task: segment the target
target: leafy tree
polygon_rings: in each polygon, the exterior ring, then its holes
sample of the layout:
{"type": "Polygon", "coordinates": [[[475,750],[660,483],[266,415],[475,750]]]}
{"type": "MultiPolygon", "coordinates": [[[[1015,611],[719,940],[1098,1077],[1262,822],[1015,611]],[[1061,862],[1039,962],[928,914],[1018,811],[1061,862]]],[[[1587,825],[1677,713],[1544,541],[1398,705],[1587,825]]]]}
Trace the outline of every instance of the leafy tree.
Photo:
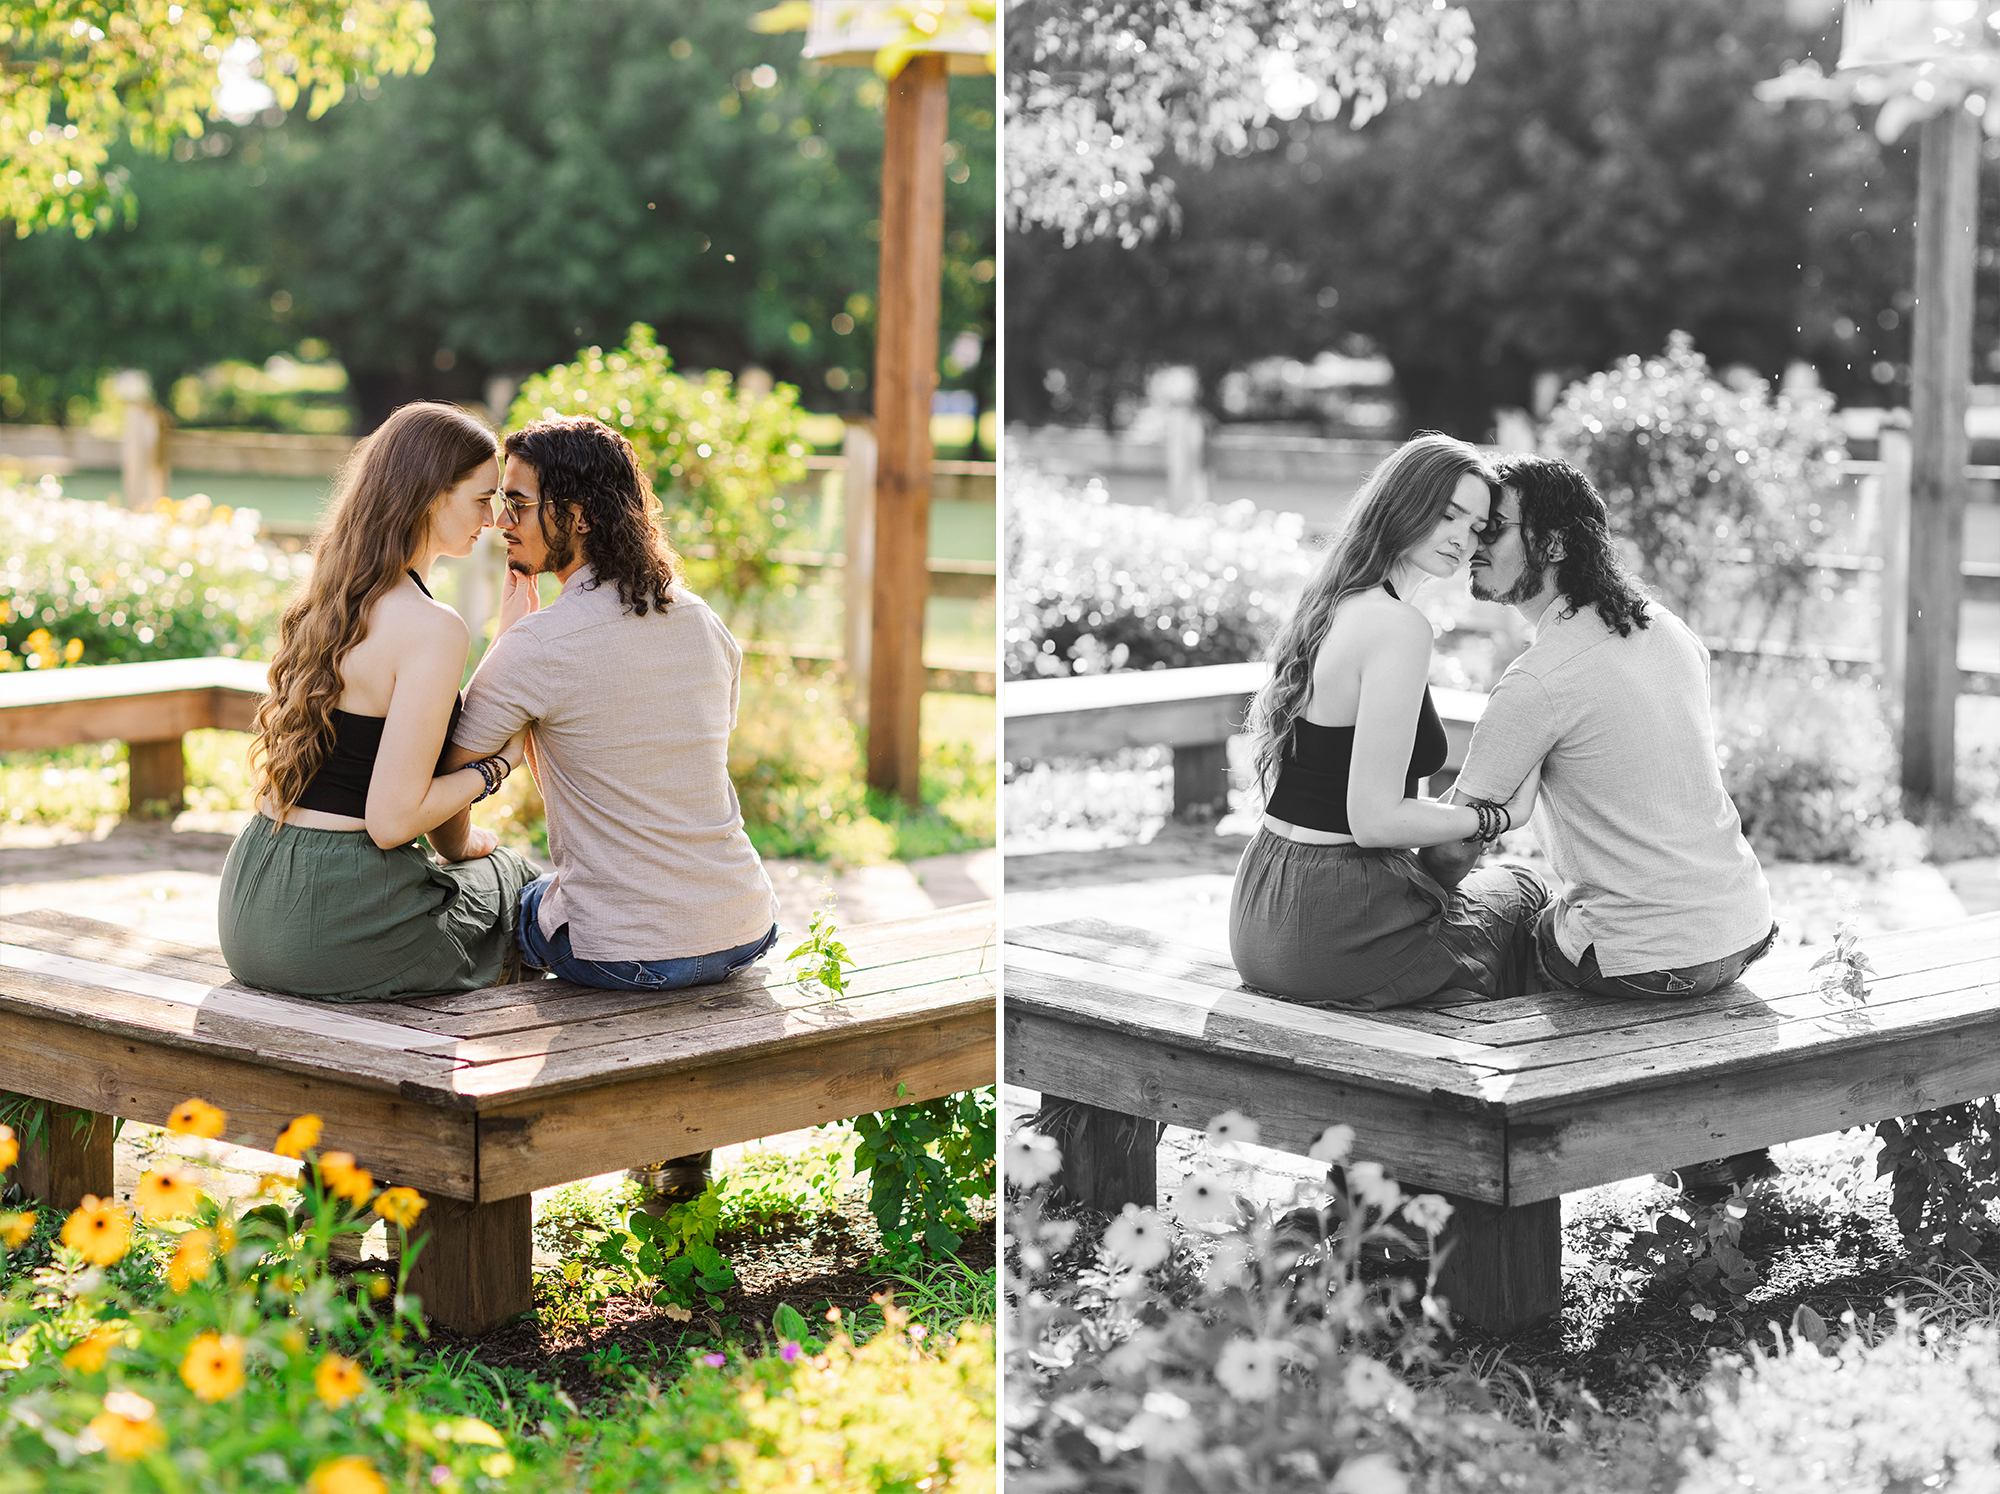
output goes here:
{"type": "Polygon", "coordinates": [[[1222,372],[1264,355],[1306,356],[1360,333],[1390,357],[1414,425],[1484,436],[1496,406],[1528,406],[1537,373],[1584,374],[1628,353],[1651,353],[1680,327],[1718,364],[1744,362],[1773,375],[1798,356],[1816,362],[1828,386],[1845,396],[1896,392],[1904,354],[1914,163],[1905,146],[1882,147],[1856,112],[1831,103],[1773,109],[1753,94],[1791,58],[1832,54],[1834,38],[1794,25],[1782,0],[1691,0],[1651,7],[1604,0],[1470,1],[1480,64],[1465,84],[1394,101],[1361,132],[1299,120],[1264,125],[1250,158],[1172,167],[1183,229],[1127,252],[1096,243],[1066,248],[1049,232],[1009,237],[1009,408],[1027,418],[1102,418],[1163,362],[1194,364],[1211,403],[1222,372]]]}
{"type": "Polygon", "coordinates": [[[113,148],[122,138],[157,153],[179,136],[201,137],[223,50],[234,45],[248,52],[244,67],[262,77],[279,108],[291,109],[303,94],[315,118],[341,99],[350,80],[370,85],[382,75],[422,71],[430,58],[430,12],[422,0],[294,0],[282,5],[195,0],[0,0],[0,218],[13,218],[18,235],[68,222],[80,237],[112,223],[120,206],[130,213],[134,200],[122,172],[104,173],[113,148]]]}

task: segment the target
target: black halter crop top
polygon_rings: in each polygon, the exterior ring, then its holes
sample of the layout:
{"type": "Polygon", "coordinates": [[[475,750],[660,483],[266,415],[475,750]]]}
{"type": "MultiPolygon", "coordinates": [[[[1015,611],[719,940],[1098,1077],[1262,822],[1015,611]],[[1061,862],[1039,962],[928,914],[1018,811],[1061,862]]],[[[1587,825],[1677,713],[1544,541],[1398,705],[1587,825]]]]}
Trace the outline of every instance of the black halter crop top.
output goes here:
{"type": "MultiPolygon", "coordinates": [[[[332,741],[321,764],[297,800],[297,807],[365,819],[367,793],[387,718],[353,714],[336,709],[331,712],[332,741]]],[[[463,693],[454,702],[445,740],[432,776],[444,774],[453,734],[463,711],[463,693]]],[[[428,596],[432,595],[412,569],[410,576],[428,596]]]]}
{"type": "MultiPolygon", "coordinates": [[[[1355,730],[1354,726],[1330,727],[1313,724],[1301,716],[1296,720],[1279,769],[1278,780],[1264,808],[1267,813],[1298,827],[1351,835],[1347,812],[1347,792],[1355,730]]],[[[1417,718],[1406,776],[1405,798],[1416,798],[1420,780],[1444,767],[1450,744],[1427,685],[1417,718]]]]}

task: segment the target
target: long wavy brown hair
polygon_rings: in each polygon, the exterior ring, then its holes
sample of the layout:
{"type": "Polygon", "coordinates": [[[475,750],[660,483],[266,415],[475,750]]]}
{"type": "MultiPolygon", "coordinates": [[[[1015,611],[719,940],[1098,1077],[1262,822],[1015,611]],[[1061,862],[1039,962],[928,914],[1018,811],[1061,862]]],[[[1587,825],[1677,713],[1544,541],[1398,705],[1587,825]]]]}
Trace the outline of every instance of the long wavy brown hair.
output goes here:
{"type": "Polygon", "coordinates": [[[1418,434],[1375,467],[1353,500],[1346,521],[1270,650],[1273,674],[1252,702],[1248,726],[1254,740],[1254,770],[1266,796],[1274,787],[1281,762],[1290,749],[1293,728],[1309,701],[1315,659],[1330,629],[1335,609],[1347,597],[1383,584],[1402,557],[1448,512],[1457,482],[1468,473],[1483,479],[1496,505],[1500,496],[1497,476],[1474,447],[1440,433],[1418,434]]]}
{"type": "Polygon", "coordinates": [[[655,520],[657,504],[647,473],[628,437],[591,416],[559,416],[538,420],[506,435],[504,450],[536,469],[541,501],[535,512],[553,569],[561,569],[575,557],[570,514],[580,511],[589,527],[579,538],[584,558],[594,570],[588,586],[615,585],[622,606],[639,616],[667,609],[671,588],[680,569],[677,557],[655,520]]]}
{"type": "Polygon", "coordinates": [[[352,451],[337,480],[333,505],[312,540],[313,563],[309,576],[284,608],[266,694],[256,713],[250,757],[258,800],[278,822],[293,808],[325,758],[333,739],[331,715],[344,690],[340,664],[365,636],[373,605],[398,584],[423,543],[436,502],[482,463],[498,457],[497,437],[474,417],[450,404],[422,402],[403,406],[352,451]]]}

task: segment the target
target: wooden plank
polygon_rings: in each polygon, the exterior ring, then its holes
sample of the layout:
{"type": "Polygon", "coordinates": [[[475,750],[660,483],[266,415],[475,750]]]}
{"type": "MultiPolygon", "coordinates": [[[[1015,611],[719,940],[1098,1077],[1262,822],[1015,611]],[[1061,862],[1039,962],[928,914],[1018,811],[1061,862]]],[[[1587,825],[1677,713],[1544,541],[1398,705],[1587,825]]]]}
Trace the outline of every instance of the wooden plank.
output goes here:
{"type": "Polygon", "coordinates": [[[1330,1063],[1316,1072],[1297,1065],[1280,1066],[1258,1051],[1223,1051],[1181,1045],[1151,1033],[1124,1031],[1064,1021],[1048,1010],[1027,1008],[1015,999],[1017,977],[1010,969],[1005,1018],[1004,1076],[1009,1083],[1068,1098],[1084,1092],[1101,1109],[1200,1130],[1224,1110],[1239,1109],[1259,1123],[1261,1144],[1304,1155],[1328,1125],[1344,1122],[1357,1130],[1355,1155],[1382,1162],[1396,1177],[1439,1191],[1500,1203],[1507,1199],[1502,1119],[1498,1111],[1467,1104],[1459,1096],[1372,1085],[1330,1063]]]}
{"type": "Polygon", "coordinates": [[[0,709],[0,751],[38,750],[84,742],[116,740],[143,741],[177,738],[185,732],[214,727],[214,691],[201,689],[112,700],[84,700],[0,709]]]}
{"type": "Polygon", "coordinates": [[[1157,1201],[1157,1149],[1160,1136],[1159,1123],[1044,1092],[1040,1109],[1034,1119],[1036,1128],[1055,1142],[1061,1157],[1061,1170],[1056,1183],[1055,1194],[1084,1207],[1115,1216],[1128,1202],[1151,1208],[1157,1201]]]}
{"type": "Polygon", "coordinates": [[[231,978],[218,950],[152,939],[126,927],[50,909],[0,916],[0,941],[131,969],[220,984],[231,978]]]}
{"type": "Polygon", "coordinates": [[[1450,1197],[1454,1212],[1439,1243],[1447,1251],[1438,1273],[1437,1294],[1447,1299],[1454,1316],[1492,1333],[1511,1334],[1557,1314],[1562,1304],[1560,1199],[1554,1198],[1505,1209],[1473,1199],[1450,1197]]]}
{"type": "Polygon", "coordinates": [[[1509,1114],[1508,1131],[1509,1202],[1520,1204],[1661,1169],[2000,1093],[2000,1014],[1988,1011],[1976,1019],[1833,1051],[1812,1047],[1772,1053],[1725,1071],[1681,1077],[1670,1085],[1597,1094],[1583,1099],[1555,1102],[1527,1116],[1509,1114]]]}
{"type": "Polygon", "coordinates": [[[938,53],[914,56],[887,85],[882,175],[875,387],[877,451],[867,761],[867,782],[920,807],[919,717],[924,681],[921,647],[929,580],[927,564],[931,487],[930,405],[936,384],[944,198],[944,154],[949,107],[946,59],[938,53]]]}
{"type": "Polygon", "coordinates": [[[470,1113],[410,1099],[385,1088],[284,1069],[259,1055],[227,1052],[223,1045],[184,1047],[50,1021],[0,1006],[0,1089],[32,1095],[66,1105],[158,1124],[182,1101],[197,1094],[226,1109],[230,1120],[227,1140],[267,1148],[294,1116],[315,1112],[325,1121],[324,1145],[352,1152],[384,1182],[399,1182],[452,1197],[471,1198],[475,1190],[473,1117],[470,1113]]]}
{"type": "Polygon", "coordinates": [[[526,1095],[546,1096],[644,1076],[680,1075],[752,1058],[762,1061],[783,1053],[809,1054],[851,1044],[859,1033],[893,1046],[897,1032],[919,1032],[933,1023],[985,1022],[990,1032],[995,1002],[993,977],[989,974],[908,993],[896,992],[844,1002],[824,1002],[797,1010],[775,1007],[682,1031],[643,1035],[581,1049],[529,1054],[464,1067],[450,1078],[459,1098],[486,1112],[526,1095]]]}
{"type": "Polygon", "coordinates": [[[617,1168],[826,1123],[993,1083],[995,1069],[995,1033],[990,993],[988,999],[890,1031],[860,1025],[809,1047],[785,1042],[738,1059],[552,1094],[539,1093],[482,1111],[479,1126],[479,1183],[481,1199],[505,1197],[617,1168]]]}
{"type": "MultiPolygon", "coordinates": [[[[1222,696],[1143,703],[1115,709],[1091,709],[1064,714],[1014,715],[1010,704],[1005,730],[1007,759],[1016,762],[1075,756],[1101,756],[1124,749],[1164,745],[1177,749],[1221,742],[1243,731],[1250,699],[1246,693],[1222,696]]],[[[1009,697],[1027,685],[1008,684],[1009,697]]]]}
{"type": "Polygon", "coordinates": [[[45,1138],[34,1144],[22,1142],[16,1176],[26,1196],[64,1214],[76,1209],[85,1195],[108,1199],[114,1196],[113,1141],[113,1117],[95,1112],[51,1105],[45,1138]]]}
{"type": "Polygon", "coordinates": [[[482,1336],[520,1314],[533,1310],[531,1194],[523,1194],[487,1203],[471,1204],[444,1198],[429,1201],[411,1234],[423,1241],[409,1276],[409,1290],[420,1299],[427,1318],[466,1336],[482,1336]]]}
{"type": "Polygon", "coordinates": [[[0,715],[18,709],[59,703],[120,700],[140,696],[224,690],[255,697],[266,692],[267,664],[219,656],[78,667],[49,671],[23,671],[0,676],[0,715]]]}

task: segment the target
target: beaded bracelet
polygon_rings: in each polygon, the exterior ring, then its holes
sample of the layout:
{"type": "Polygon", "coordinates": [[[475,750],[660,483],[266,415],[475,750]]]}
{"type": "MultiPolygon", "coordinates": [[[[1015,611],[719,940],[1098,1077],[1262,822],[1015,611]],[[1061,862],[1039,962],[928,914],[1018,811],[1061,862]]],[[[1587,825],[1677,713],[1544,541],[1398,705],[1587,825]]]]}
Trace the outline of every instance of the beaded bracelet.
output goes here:
{"type": "Polygon", "coordinates": [[[476,803],[496,792],[507,777],[512,765],[499,753],[477,760],[468,765],[479,771],[485,786],[471,803],[476,803]]]}

